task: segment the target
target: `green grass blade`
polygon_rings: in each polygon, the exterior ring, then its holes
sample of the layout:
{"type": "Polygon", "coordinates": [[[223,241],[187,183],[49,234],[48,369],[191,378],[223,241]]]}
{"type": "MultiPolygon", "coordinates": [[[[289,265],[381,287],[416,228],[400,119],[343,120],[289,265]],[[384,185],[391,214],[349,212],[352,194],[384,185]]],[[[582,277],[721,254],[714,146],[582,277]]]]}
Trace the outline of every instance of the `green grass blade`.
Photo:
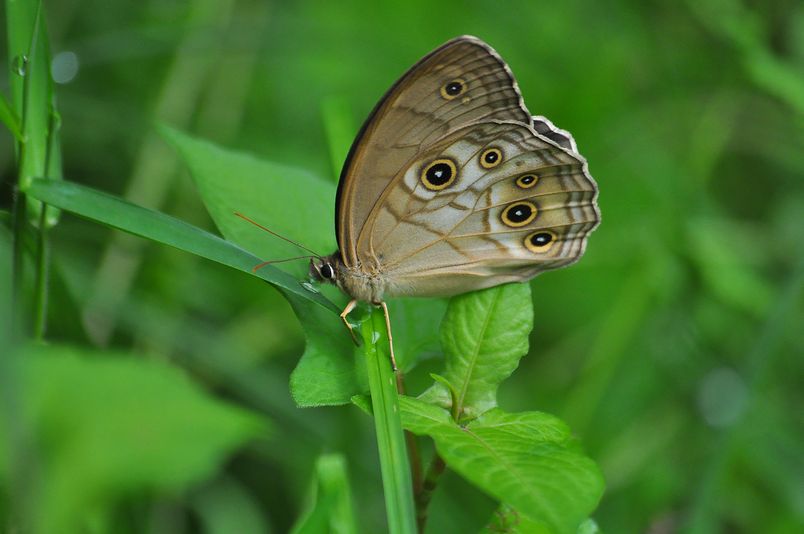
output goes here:
{"type": "Polygon", "coordinates": [[[322,295],[305,289],[300,282],[286,273],[269,265],[252,274],[252,268],[261,262],[259,258],[228,241],[168,215],[135,205],[121,199],[87,187],[68,182],[40,179],[34,179],[26,192],[41,201],[111,227],[192,253],[254,275],[335,312],[339,312],[339,308],[322,295]]]}
{"type": "Polygon", "coordinates": [[[22,142],[24,138],[21,129],[21,122],[19,117],[15,111],[13,110],[5,96],[0,92],[0,122],[6,125],[6,126],[14,136],[18,142],[22,142]]]}
{"type": "MultiPolygon", "coordinates": [[[[54,109],[53,82],[50,73],[50,54],[47,28],[41,2],[29,1],[7,1],[8,31],[8,44],[11,69],[11,86],[13,110],[21,119],[22,140],[20,144],[18,178],[21,189],[25,189],[34,177],[48,176],[48,161],[51,142],[51,115],[54,109]]],[[[41,218],[42,204],[32,199],[28,199],[27,217],[32,224],[38,225],[41,218]]],[[[47,224],[54,224],[56,215],[55,210],[49,219],[42,219],[47,224]]]]}
{"type": "Polygon", "coordinates": [[[365,353],[380,460],[389,530],[392,534],[416,532],[411,473],[401,421],[395,378],[386,348],[388,341],[385,332],[385,324],[382,312],[378,309],[373,309],[371,315],[362,325],[363,331],[365,353]]]}

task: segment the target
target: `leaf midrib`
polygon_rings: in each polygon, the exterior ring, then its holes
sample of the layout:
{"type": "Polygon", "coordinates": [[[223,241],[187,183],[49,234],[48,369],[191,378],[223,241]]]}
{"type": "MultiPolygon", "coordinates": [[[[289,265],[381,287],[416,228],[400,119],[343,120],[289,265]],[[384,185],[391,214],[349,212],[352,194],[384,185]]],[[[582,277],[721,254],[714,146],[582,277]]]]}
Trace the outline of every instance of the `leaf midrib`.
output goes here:
{"type": "Polygon", "coordinates": [[[479,355],[481,346],[485,338],[485,334],[497,305],[502,291],[494,292],[493,301],[489,307],[489,311],[486,315],[482,329],[475,348],[474,353],[470,359],[470,364],[464,381],[461,387],[461,392],[458,398],[458,405],[455,412],[459,417],[462,412],[464,407],[464,401],[479,355]]]}
{"type": "MultiPolygon", "coordinates": [[[[503,458],[494,448],[471,429],[466,426],[460,429],[465,432],[476,440],[478,444],[487,450],[492,458],[498,461],[501,466],[513,477],[515,478],[522,488],[532,488],[528,492],[533,496],[536,501],[543,499],[544,496],[541,490],[533,491],[533,487],[528,482],[526,478],[510,463],[503,458]]],[[[557,525],[561,523],[555,516],[552,509],[549,507],[540,506],[541,512],[550,519],[548,519],[551,525],[557,525]]]]}

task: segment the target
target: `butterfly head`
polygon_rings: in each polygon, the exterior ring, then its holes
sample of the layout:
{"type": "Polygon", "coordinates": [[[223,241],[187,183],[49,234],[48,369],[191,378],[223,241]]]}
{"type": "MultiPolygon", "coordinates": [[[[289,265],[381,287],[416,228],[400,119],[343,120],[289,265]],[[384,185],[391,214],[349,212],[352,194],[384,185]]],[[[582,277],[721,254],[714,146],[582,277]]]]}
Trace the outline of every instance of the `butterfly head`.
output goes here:
{"type": "Polygon", "coordinates": [[[338,275],[337,261],[335,255],[331,256],[311,258],[309,271],[311,276],[316,280],[322,282],[336,283],[338,275]]]}

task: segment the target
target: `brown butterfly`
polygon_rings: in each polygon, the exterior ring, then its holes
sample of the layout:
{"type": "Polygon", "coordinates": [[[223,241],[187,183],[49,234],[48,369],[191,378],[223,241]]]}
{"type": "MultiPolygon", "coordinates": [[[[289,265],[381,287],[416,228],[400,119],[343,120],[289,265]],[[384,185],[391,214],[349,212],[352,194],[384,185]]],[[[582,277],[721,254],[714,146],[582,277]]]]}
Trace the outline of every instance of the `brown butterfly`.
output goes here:
{"type": "Polygon", "coordinates": [[[395,296],[449,296],[509,282],[526,281],[543,272],[572,264],[583,255],[588,234],[599,224],[598,190],[571,135],[540,116],[530,116],[510,68],[491,47],[476,37],[464,36],[451,40],[418,61],[381,99],[355,139],[341,174],[336,201],[336,228],[339,250],[333,255],[311,261],[312,276],[335,284],[352,298],[340,316],[351,331],[347,316],[359,300],[383,306],[390,339],[390,324],[385,298],[395,296]]]}

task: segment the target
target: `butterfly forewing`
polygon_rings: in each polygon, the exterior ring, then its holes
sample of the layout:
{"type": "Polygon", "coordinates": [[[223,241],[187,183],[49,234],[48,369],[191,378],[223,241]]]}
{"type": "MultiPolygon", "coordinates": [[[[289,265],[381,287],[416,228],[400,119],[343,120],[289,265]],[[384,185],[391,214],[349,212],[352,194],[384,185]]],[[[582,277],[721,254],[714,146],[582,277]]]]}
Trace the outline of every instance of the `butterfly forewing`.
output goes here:
{"type": "Polygon", "coordinates": [[[473,37],[461,37],[447,43],[418,62],[388,91],[367,120],[351,149],[340,180],[336,210],[336,222],[339,246],[345,263],[353,266],[357,261],[355,242],[362,225],[392,178],[418,156],[422,150],[454,130],[476,121],[496,119],[518,121],[528,125],[531,120],[512,75],[503,60],[485,43],[473,37]],[[461,87],[455,96],[450,90],[457,82],[461,87]]]}

